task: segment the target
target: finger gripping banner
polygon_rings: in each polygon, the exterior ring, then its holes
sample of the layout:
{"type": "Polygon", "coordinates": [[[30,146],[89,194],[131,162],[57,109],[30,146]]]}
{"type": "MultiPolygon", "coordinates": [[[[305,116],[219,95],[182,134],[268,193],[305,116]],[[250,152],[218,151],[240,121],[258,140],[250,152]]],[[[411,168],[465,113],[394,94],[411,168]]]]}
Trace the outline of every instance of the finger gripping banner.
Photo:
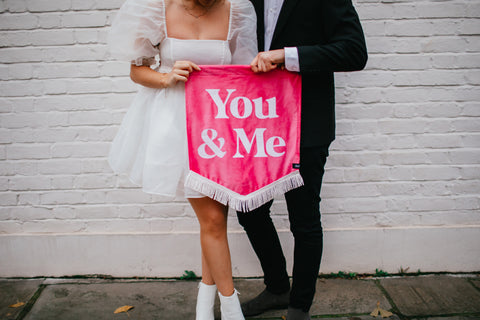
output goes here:
{"type": "Polygon", "coordinates": [[[301,117],[301,78],[298,74],[282,70],[256,74],[250,70],[250,66],[201,66],[201,71],[191,73],[186,85],[186,105],[189,169],[185,184],[186,186],[239,211],[250,211],[273,199],[275,195],[282,194],[304,184],[299,172],[300,121],[301,117]]]}

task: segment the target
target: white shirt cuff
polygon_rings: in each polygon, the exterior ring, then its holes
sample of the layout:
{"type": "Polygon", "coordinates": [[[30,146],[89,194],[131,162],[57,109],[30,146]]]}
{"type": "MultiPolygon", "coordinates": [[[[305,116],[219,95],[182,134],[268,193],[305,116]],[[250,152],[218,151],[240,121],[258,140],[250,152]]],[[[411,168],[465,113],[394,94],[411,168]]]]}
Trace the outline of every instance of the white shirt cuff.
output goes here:
{"type": "Polygon", "coordinates": [[[286,47],[284,48],[285,56],[285,67],[288,71],[299,72],[300,70],[298,51],[296,47],[286,47]]]}

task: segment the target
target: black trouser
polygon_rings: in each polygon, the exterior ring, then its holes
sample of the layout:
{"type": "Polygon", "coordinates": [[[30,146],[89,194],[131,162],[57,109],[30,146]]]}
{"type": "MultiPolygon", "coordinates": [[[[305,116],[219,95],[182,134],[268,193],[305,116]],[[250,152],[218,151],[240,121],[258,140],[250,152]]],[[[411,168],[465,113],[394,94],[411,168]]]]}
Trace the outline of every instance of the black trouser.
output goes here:
{"type": "MultiPolygon", "coordinates": [[[[300,157],[300,173],[304,181],[304,186],[285,193],[290,223],[290,229],[294,237],[294,260],[292,289],[290,295],[290,306],[308,312],[311,306],[315,291],[316,280],[318,276],[322,253],[323,237],[319,206],[320,200],[320,192],[328,150],[328,146],[324,147],[301,148],[300,157]]],[[[279,294],[288,291],[290,287],[289,279],[286,269],[286,263],[276,230],[270,217],[270,208],[273,202],[273,200],[250,212],[237,212],[239,222],[244,228],[255,252],[259,258],[264,274],[264,281],[268,291],[279,294]]]]}

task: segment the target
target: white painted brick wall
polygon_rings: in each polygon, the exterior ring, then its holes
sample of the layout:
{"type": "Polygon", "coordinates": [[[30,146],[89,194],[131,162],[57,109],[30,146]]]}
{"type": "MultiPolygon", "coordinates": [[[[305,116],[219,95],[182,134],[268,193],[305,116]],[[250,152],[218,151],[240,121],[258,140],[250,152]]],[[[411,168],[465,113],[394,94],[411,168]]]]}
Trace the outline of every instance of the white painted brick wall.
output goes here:
{"type": "MultiPolygon", "coordinates": [[[[453,226],[480,228],[480,2],[476,0],[355,0],[367,38],[369,61],[365,72],[337,73],[337,139],[332,145],[322,192],[322,217],[325,230],[395,228],[449,228],[453,226]]],[[[0,235],[68,234],[73,235],[121,233],[167,233],[198,232],[198,226],[192,209],[183,201],[163,202],[157,197],[143,193],[125,178],[114,176],[106,161],[109,145],[134,94],[135,87],[128,78],[128,65],[110,60],[105,44],[109,26],[123,0],[0,0],[0,235]]],[[[279,198],[273,206],[273,217],[279,229],[289,228],[284,201],[279,198]]],[[[232,212],[229,227],[232,231],[241,230],[232,212]]]]}

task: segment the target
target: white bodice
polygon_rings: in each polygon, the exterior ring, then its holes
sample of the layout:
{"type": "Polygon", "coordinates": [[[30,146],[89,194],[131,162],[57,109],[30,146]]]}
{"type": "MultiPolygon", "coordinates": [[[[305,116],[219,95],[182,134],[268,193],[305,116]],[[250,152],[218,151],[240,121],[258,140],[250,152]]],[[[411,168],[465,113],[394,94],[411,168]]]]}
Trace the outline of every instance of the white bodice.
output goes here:
{"type": "Polygon", "coordinates": [[[166,37],[160,45],[160,72],[166,72],[170,71],[175,61],[184,60],[192,61],[198,65],[226,65],[231,63],[232,57],[228,42],[229,41],[215,40],[188,40],[166,37]]]}

